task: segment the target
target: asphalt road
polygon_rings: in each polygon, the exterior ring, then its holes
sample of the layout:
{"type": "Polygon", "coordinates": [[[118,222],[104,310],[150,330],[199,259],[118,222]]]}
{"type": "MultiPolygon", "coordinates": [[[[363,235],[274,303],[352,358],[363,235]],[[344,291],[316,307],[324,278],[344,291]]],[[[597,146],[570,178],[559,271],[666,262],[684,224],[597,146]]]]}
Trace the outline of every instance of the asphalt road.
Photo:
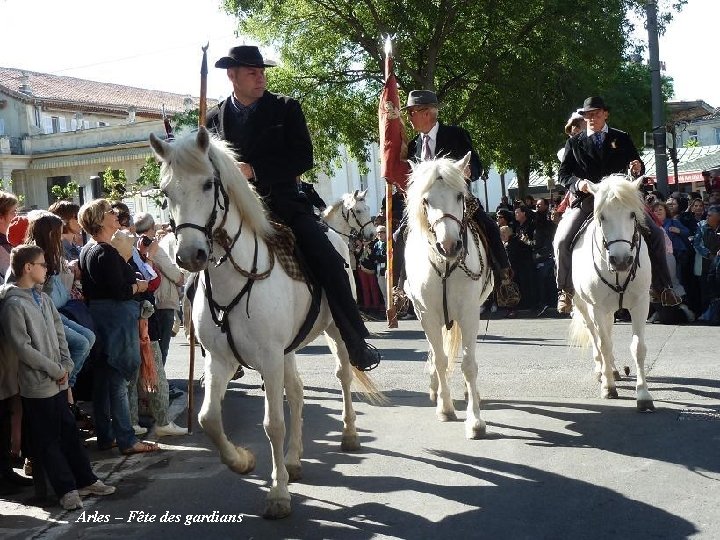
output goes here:
{"type": "MultiPolygon", "coordinates": [[[[631,538],[720,538],[720,458],[720,374],[716,327],[649,325],[647,373],[657,409],[655,413],[637,414],[634,401],[634,366],[629,361],[629,324],[616,324],[616,355],[619,366],[630,365],[632,375],[619,383],[620,400],[600,400],[589,352],[566,347],[567,320],[546,319],[482,321],[477,347],[482,414],[489,427],[485,440],[465,440],[462,421],[465,417],[461,369],[454,370],[452,386],[459,421],[440,424],[427,397],[428,376],[424,369],[426,344],[418,321],[401,321],[399,329],[387,330],[384,323],[369,323],[386,358],[372,377],[390,401],[384,407],[356,401],[362,450],[351,453],[340,452],[341,409],[340,392],[329,350],[320,339],[297,355],[305,388],[303,481],[291,484],[293,514],[278,522],[260,518],[270,474],[269,447],[262,428],[263,398],[256,372],[232,383],[224,401],[226,431],[235,443],[252,448],[258,459],[254,473],[240,477],[222,465],[208,439],[196,425],[193,435],[161,439],[164,452],[123,458],[115,452],[90,452],[98,476],[119,488],[115,496],[85,500],[85,513],[28,507],[20,501],[0,501],[0,537],[5,538],[329,538],[631,538]]],[[[167,375],[179,384],[187,377],[188,345],[178,336],[173,342],[167,375]]],[[[173,403],[177,423],[185,425],[184,398],[173,403]]],[[[199,409],[203,390],[197,389],[195,410],[199,409]]],[[[197,378],[203,361],[198,353],[197,378]]]]}

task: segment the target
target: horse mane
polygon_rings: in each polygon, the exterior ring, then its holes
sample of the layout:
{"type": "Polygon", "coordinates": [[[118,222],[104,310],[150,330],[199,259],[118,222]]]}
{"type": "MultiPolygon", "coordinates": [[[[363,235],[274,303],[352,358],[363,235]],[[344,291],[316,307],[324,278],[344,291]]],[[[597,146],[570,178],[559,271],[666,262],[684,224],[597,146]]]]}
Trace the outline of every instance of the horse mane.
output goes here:
{"type": "Polygon", "coordinates": [[[333,214],[342,209],[344,205],[344,197],[334,202],[330,205],[326,207],[321,216],[325,219],[331,218],[333,214]]]}
{"type": "Polygon", "coordinates": [[[255,190],[239,170],[235,154],[228,143],[214,136],[210,136],[210,144],[207,157],[199,148],[196,141],[196,132],[175,141],[172,161],[179,168],[198,172],[211,178],[214,174],[213,165],[217,170],[218,174],[228,193],[228,197],[238,210],[245,226],[257,233],[260,237],[266,240],[275,235],[276,231],[267,217],[267,209],[255,190]]]}
{"type": "Polygon", "coordinates": [[[411,164],[412,170],[407,189],[407,202],[405,212],[408,219],[408,224],[410,228],[418,227],[424,234],[428,234],[430,225],[426,217],[423,200],[435,182],[442,182],[451,189],[467,195],[467,186],[463,174],[455,165],[455,161],[447,158],[440,158],[433,160],[425,161],[418,164],[411,164]]]}
{"type": "Polygon", "coordinates": [[[599,187],[595,193],[594,210],[594,217],[597,221],[600,215],[606,208],[619,205],[634,212],[640,225],[644,225],[644,220],[645,204],[640,191],[637,189],[636,185],[629,181],[625,175],[619,174],[615,174],[606,177],[600,182],[599,187]]]}

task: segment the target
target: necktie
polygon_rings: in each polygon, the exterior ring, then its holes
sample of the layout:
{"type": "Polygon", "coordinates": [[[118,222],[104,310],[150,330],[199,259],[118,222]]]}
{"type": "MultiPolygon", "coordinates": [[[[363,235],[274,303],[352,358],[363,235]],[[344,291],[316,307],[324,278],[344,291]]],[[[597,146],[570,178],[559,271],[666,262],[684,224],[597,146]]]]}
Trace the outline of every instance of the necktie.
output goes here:
{"type": "Polygon", "coordinates": [[[596,148],[600,149],[602,145],[603,140],[602,139],[602,132],[598,132],[593,134],[594,143],[596,147],[596,148]]]}
{"type": "Polygon", "coordinates": [[[422,139],[423,137],[422,155],[421,157],[423,161],[426,161],[432,159],[430,147],[430,138],[428,134],[423,134],[422,139]]]}

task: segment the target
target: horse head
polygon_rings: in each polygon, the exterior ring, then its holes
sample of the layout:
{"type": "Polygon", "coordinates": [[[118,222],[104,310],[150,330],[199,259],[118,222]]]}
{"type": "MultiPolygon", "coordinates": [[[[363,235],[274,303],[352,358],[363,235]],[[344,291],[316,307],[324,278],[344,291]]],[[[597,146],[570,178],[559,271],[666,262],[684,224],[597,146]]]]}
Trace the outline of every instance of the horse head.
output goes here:
{"type": "Polygon", "coordinates": [[[353,232],[357,230],[357,234],[364,240],[369,241],[375,239],[376,235],[376,228],[372,218],[370,208],[366,201],[367,189],[363,191],[356,190],[351,194],[347,194],[343,196],[343,216],[353,232]]]}
{"type": "Polygon", "coordinates": [[[467,185],[464,178],[464,171],[472,155],[468,153],[463,159],[456,161],[444,158],[423,162],[413,166],[408,189],[407,212],[410,228],[420,229],[425,234],[440,256],[449,259],[454,259],[462,253],[465,224],[465,198],[468,194],[467,185]]]}
{"type": "Polygon", "coordinates": [[[606,259],[611,270],[617,272],[624,272],[629,270],[637,260],[641,225],[644,221],[644,204],[639,191],[642,180],[628,181],[626,176],[617,174],[606,177],[598,184],[589,183],[588,188],[595,198],[594,220],[596,225],[597,243],[605,251],[606,259]]]}

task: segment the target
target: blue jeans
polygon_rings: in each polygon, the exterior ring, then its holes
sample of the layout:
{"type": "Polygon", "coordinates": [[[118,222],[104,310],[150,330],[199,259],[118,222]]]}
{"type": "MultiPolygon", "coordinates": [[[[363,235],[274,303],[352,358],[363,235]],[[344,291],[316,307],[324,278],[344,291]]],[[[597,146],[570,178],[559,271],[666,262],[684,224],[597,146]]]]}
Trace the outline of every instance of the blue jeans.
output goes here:
{"type": "Polygon", "coordinates": [[[95,342],[95,334],[89,329],[73,321],[61,313],[60,316],[64,327],[66,340],[71,358],[73,360],[74,366],[69,378],[69,387],[74,387],[77,377],[95,342]]]}
{"type": "Polygon", "coordinates": [[[175,309],[158,309],[154,312],[157,318],[159,330],[159,343],[162,359],[162,365],[164,366],[166,362],[168,353],[170,340],[172,336],[172,330],[174,323],[175,313],[175,309]]]}
{"type": "Polygon", "coordinates": [[[109,448],[115,439],[121,451],[131,448],[137,441],[130,419],[127,385],[127,381],[121,373],[109,365],[104,359],[95,366],[93,394],[94,417],[97,436],[97,443],[99,448],[109,448]]]}

